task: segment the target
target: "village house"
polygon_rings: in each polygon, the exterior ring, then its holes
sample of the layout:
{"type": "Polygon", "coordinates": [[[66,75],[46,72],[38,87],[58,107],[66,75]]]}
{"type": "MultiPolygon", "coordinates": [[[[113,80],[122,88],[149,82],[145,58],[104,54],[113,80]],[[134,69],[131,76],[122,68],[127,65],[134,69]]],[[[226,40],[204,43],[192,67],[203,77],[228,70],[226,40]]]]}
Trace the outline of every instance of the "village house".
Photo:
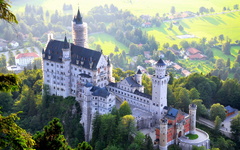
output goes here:
{"type": "Polygon", "coordinates": [[[19,46],[19,43],[15,41],[11,41],[9,44],[13,47],[11,48],[15,48],[19,46]]]}
{"type": "Polygon", "coordinates": [[[15,56],[15,61],[16,65],[24,67],[26,67],[26,66],[34,61],[34,59],[39,57],[39,55],[33,52],[31,53],[22,53],[15,56]]]}

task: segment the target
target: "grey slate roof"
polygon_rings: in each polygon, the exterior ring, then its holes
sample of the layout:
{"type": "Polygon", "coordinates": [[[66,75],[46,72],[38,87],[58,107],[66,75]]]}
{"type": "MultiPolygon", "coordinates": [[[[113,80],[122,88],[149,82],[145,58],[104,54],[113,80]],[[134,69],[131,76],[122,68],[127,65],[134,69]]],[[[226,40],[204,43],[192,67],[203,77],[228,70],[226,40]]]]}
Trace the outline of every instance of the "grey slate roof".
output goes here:
{"type": "Polygon", "coordinates": [[[171,119],[175,119],[177,117],[179,110],[178,110],[174,108],[169,107],[168,111],[166,115],[167,118],[171,119]]]}
{"type": "Polygon", "coordinates": [[[237,110],[235,109],[228,105],[228,106],[225,107],[225,109],[226,109],[228,113],[231,113],[237,110]]]}
{"type": "Polygon", "coordinates": [[[137,74],[142,74],[141,70],[139,69],[138,68],[137,74]]]}
{"type": "Polygon", "coordinates": [[[166,65],[161,58],[160,58],[158,62],[155,64],[158,66],[165,66],[166,65]]]}
{"type": "MultiPolygon", "coordinates": [[[[71,64],[84,67],[84,68],[96,70],[96,67],[102,54],[102,53],[97,51],[88,49],[80,46],[77,46],[71,43],[71,64]],[[79,60],[79,64],[77,64],[76,60],[79,60]],[[92,63],[92,68],[90,68],[90,64],[92,63]],[[83,62],[83,64],[80,63],[83,62]]],[[[62,50],[64,47],[64,41],[52,40],[50,40],[46,48],[45,53],[45,57],[42,59],[47,60],[49,55],[51,56],[51,61],[62,63],[62,56],[63,58],[62,50]]]]}
{"type": "Polygon", "coordinates": [[[135,90],[134,93],[135,94],[149,99],[152,100],[152,96],[148,94],[143,93],[137,90],[135,90]]]}
{"type": "Polygon", "coordinates": [[[142,87],[142,85],[138,84],[133,78],[133,76],[131,76],[126,78],[125,78],[128,83],[131,87],[142,87]]]}
{"type": "Polygon", "coordinates": [[[85,87],[92,87],[93,85],[91,83],[87,82],[85,85],[85,87]]]}
{"type": "Polygon", "coordinates": [[[78,74],[82,77],[87,78],[91,78],[91,76],[87,74],[78,74]]]}
{"type": "Polygon", "coordinates": [[[95,96],[99,96],[105,98],[107,98],[110,94],[107,89],[106,87],[101,88],[99,87],[94,86],[91,90],[93,92],[92,95],[95,96]]]}
{"type": "Polygon", "coordinates": [[[69,47],[69,43],[67,41],[66,35],[65,35],[63,47],[64,49],[68,49],[69,47]]]}

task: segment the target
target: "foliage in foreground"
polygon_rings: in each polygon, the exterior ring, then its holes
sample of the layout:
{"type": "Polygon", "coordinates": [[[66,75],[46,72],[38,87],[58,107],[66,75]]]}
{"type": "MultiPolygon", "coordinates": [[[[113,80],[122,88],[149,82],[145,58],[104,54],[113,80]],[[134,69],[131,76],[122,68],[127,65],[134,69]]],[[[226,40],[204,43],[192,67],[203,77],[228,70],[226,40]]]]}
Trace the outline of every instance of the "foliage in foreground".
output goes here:
{"type": "Polygon", "coordinates": [[[125,101],[120,107],[120,109],[113,108],[112,113],[110,114],[99,115],[98,111],[95,115],[93,123],[93,129],[92,140],[91,142],[95,150],[114,150],[112,149],[119,150],[133,150],[131,149],[140,150],[153,150],[153,145],[151,137],[148,135],[144,136],[142,133],[137,131],[135,124],[134,118],[131,114],[131,111],[128,103],[125,101]]]}

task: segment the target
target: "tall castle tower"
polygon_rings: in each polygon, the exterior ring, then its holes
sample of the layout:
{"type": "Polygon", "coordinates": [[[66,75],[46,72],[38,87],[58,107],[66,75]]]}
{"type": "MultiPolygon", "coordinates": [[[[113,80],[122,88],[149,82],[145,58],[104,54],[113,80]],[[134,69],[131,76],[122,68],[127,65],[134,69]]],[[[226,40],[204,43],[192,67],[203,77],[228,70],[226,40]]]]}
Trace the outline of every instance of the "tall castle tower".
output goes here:
{"type": "MultiPolygon", "coordinates": [[[[62,54],[63,68],[66,68],[64,69],[65,81],[65,86],[70,87],[70,70],[71,66],[70,68],[71,64],[70,65],[71,61],[71,44],[67,42],[67,39],[65,34],[65,36],[62,50],[62,54]]],[[[70,90],[66,89],[64,95],[66,97],[70,94],[70,90]]]]}
{"type": "Polygon", "coordinates": [[[168,128],[168,120],[164,118],[160,120],[160,138],[159,140],[160,144],[159,146],[160,150],[167,150],[167,138],[168,132],[167,134],[168,128]]]}
{"type": "Polygon", "coordinates": [[[88,48],[88,30],[87,30],[88,28],[87,23],[86,23],[82,21],[82,17],[78,8],[77,16],[74,16],[74,18],[72,22],[72,35],[73,43],[76,45],[83,47],[88,48]]]}
{"type": "Polygon", "coordinates": [[[156,64],[155,67],[155,74],[152,78],[152,109],[153,113],[155,113],[157,118],[155,119],[159,119],[162,118],[163,114],[162,115],[162,111],[165,105],[166,107],[167,105],[167,86],[169,79],[169,75],[167,75],[166,70],[166,65],[161,58],[156,64]]]}
{"type": "Polygon", "coordinates": [[[190,134],[195,134],[196,128],[196,115],[197,105],[195,104],[191,104],[189,105],[189,109],[190,123],[190,132],[189,130],[190,134]]]}

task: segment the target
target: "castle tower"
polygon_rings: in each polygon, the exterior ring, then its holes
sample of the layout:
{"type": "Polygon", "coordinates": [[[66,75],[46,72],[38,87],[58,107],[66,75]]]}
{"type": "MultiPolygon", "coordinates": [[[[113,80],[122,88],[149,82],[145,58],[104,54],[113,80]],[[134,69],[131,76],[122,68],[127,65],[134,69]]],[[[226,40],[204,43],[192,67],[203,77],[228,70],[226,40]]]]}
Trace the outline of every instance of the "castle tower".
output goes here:
{"type": "Polygon", "coordinates": [[[112,76],[112,65],[110,61],[110,60],[109,56],[107,59],[108,73],[108,80],[111,82],[115,82],[115,80],[112,76]]]}
{"type": "Polygon", "coordinates": [[[156,115],[156,119],[159,119],[163,117],[162,111],[165,105],[166,107],[167,105],[167,86],[169,79],[169,75],[166,74],[166,65],[161,58],[156,64],[155,67],[155,74],[152,78],[152,104],[151,108],[152,112],[156,115]]]}
{"type": "Polygon", "coordinates": [[[138,84],[142,85],[142,73],[140,69],[138,69],[137,73],[135,75],[135,79],[138,84]]]}
{"type": "Polygon", "coordinates": [[[168,120],[164,118],[160,120],[160,137],[159,141],[160,139],[159,143],[160,141],[159,145],[160,144],[159,146],[160,150],[167,150],[167,138],[168,124],[168,120]]]}
{"type": "Polygon", "coordinates": [[[49,43],[49,41],[53,39],[53,34],[52,33],[48,33],[48,39],[47,43],[49,43]]]}
{"type": "Polygon", "coordinates": [[[189,110],[190,124],[190,131],[189,129],[190,134],[195,134],[196,128],[196,115],[197,105],[195,104],[190,104],[189,106],[189,110]]]}
{"type": "MultiPolygon", "coordinates": [[[[65,34],[63,49],[62,47],[62,59],[64,71],[65,79],[65,86],[68,87],[70,87],[70,69],[71,67],[70,68],[71,63],[70,65],[71,61],[71,44],[67,42],[67,39],[65,34]]],[[[64,98],[65,97],[69,96],[70,92],[70,88],[68,91],[67,89],[67,87],[66,90],[64,94],[64,98]]],[[[61,59],[60,57],[59,59],[61,59]]]]}
{"type": "Polygon", "coordinates": [[[74,44],[82,47],[88,48],[88,32],[87,27],[88,29],[87,23],[86,23],[82,21],[82,17],[78,8],[77,16],[74,16],[74,18],[72,22],[72,39],[74,44]]]}
{"type": "Polygon", "coordinates": [[[80,122],[83,126],[84,127],[85,139],[87,141],[89,141],[91,137],[90,136],[92,135],[91,130],[91,123],[92,119],[91,110],[91,91],[90,91],[92,87],[92,84],[88,82],[85,85],[83,90],[85,94],[83,95],[82,104],[81,103],[82,109],[82,117],[80,122]]]}

